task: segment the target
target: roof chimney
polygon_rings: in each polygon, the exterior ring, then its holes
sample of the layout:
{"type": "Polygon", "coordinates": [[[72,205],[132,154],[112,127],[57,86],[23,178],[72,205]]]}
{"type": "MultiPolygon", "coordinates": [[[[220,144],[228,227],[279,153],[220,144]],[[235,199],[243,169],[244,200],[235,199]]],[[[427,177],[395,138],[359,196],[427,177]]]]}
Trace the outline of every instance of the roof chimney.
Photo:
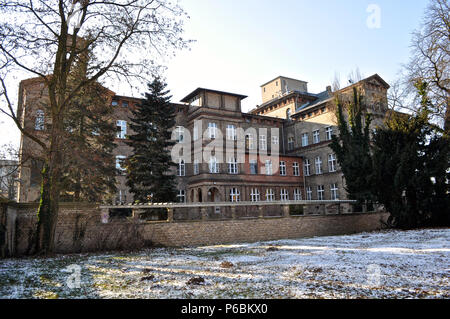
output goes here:
{"type": "Polygon", "coordinates": [[[327,92],[330,93],[332,92],[332,90],[331,86],[327,86],[326,89],[327,92]]]}

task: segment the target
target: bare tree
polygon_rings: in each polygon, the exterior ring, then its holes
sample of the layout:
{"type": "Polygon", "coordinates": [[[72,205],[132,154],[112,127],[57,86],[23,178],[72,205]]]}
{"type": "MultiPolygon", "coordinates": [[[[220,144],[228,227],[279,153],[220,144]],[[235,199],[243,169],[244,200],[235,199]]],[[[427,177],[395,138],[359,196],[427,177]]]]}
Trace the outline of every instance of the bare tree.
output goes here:
{"type": "Polygon", "coordinates": [[[332,83],[332,91],[335,92],[339,91],[341,89],[350,85],[352,85],[361,81],[364,77],[364,75],[360,72],[359,67],[354,68],[356,69],[350,71],[347,76],[346,82],[342,83],[340,74],[336,71],[335,72],[334,77],[332,83]]]}
{"type": "MultiPolygon", "coordinates": [[[[429,93],[429,97],[433,102],[434,107],[432,111],[434,115],[441,123],[444,122],[444,126],[447,133],[450,131],[450,112],[449,108],[450,100],[450,4],[448,0],[430,0],[430,3],[426,10],[423,22],[420,28],[414,32],[412,42],[412,56],[406,67],[406,89],[408,93],[416,92],[414,85],[418,80],[420,80],[428,83],[429,93]]],[[[421,105],[416,101],[411,105],[421,105]]]]}
{"type": "Polygon", "coordinates": [[[182,37],[184,13],[180,7],[165,0],[0,0],[0,78],[1,88],[0,95],[3,99],[1,111],[13,120],[23,135],[29,138],[41,147],[45,155],[42,176],[41,198],[38,214],[36,253],[48,253],[53,250],[54,238],[60,192],[63,125],[66,110],[82,88],[98,80],[111,77],[130,83],[135,79],[146,80],[154,71],[156,66],[155,59],[157,55],[170,56],[178,49],[186,47],[188,43],[182,37]],[[46,140],[23,126],[21,120],[22,110],[15,111],[7,90],[16,71],[25,71],[42,80],[48,92],[51,123],[46,140]],[[86,76],[75,85],[68,87],[69,75],[75,64],[90,60],[86,67],[86,76]]]}
{"type": "Polygon", "coordinates": [[[19,166],[18,157],[18,148],[11,144],[5,144],[0,146],[0,194],[10,200],[15,200],[17,195],[18,171],[19,166]]]}
{"type": "Polygon", "coordinates": [[[387,94],[388,104],[388,108],[392,110],[397,111],[415,112],[416,108],[413,103],[412,103],[414,99],[411,95],[409,90],[405,84],[404,76],[401,76],[391,83],[390,84],[390,88],[387,94]]]}

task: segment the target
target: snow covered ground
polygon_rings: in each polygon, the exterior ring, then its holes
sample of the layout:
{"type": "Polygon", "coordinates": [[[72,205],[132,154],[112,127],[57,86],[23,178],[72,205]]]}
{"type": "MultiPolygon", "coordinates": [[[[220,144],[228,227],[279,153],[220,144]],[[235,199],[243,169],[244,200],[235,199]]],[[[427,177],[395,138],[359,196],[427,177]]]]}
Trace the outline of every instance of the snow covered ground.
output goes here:
{"type": "Polygon", "coordinates": [[[165,248],[151,249],[136,253],[115,253],[59,256],[51,259],[18,259],[0,260],[0,298],[450,298],[450,229],[428,229],[413,231],[386,231],[345,236],[322,237],[243,244],[174,249],[165,248]],[[198,284],[188,284],[189,279],[198,284]]]}

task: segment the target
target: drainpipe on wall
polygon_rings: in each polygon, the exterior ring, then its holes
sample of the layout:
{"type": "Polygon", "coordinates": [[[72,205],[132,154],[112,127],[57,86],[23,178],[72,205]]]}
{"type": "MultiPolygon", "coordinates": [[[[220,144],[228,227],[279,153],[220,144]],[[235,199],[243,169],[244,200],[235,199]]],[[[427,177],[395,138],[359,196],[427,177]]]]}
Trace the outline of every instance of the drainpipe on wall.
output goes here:
{"type": "Polygon", "coordinates": [[[295,114],[297,110],[297,95],[294,96],[295,102],[294,106],[295,108],[293,114],[295,114]]]}
{"type": "Polygon", "coordinates": [[[304,156],[300,156],[300,157],[302,160],[302,168],[301,166],[302,171],[304,186],[304,196],[305,200],[307,200],[306,197],[307,199],[306,192],[306,178],[305,173],[303,167],[304,169],[304,158],[305,160],[304,156]]]}

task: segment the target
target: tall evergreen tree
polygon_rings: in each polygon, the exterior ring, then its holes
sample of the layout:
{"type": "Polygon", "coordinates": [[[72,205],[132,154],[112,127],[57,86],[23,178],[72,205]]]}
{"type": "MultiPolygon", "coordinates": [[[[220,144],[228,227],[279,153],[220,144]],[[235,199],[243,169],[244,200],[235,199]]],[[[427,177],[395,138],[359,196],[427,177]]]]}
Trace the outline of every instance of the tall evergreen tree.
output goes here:
{"type": "Polygon", "coordinates": [[[370,181],[372,169],[372,160],[370,150],[370,134],[371,114],[365,112],[366,108],[363,97],[358,90],[354,87],[352,101],[345,103],[341,97],[336,97],[338,127],[339,127],[339,134],[332,137],[332,142],[329,146],[335,153],[346,181],[346,189],[350,199],[358,200],[360,204],[373,200],[370,185],[370,181]],[[348,121],[343,112],[345,108],[348,112],[348,121]]]}
{"type": "Polygon", "coordinates": [[[152,83],[148,84],[149,92],[145,94],[145,98],[142,102],[136,109],[132,111],[133,116],[131,120],[130,127],[134,134],[130,135],[128,143],[133,148],[133,155],[127,159],[126,163],[127,171],[127,184],[134,195],[134,200],[141,202],[173,202],[176,198],[175,176],[171,169],[175,164],[171,161],[170,148],[176,143],[171,141],[172,131],[175,124],[175,108],[170,102],[169,90],[166,90],[167,85],[159,78],[155,78],[152,83]]]}
{"type": "Polygon", "coordinates": [[[416,114],[412,115],[395,113],[386,123],[386,128],[377,128],[373,142],[373,187],[373,191],[379,202],[385,206],[390,215],[388,222],[391,226],[404,229],[428,226],[448,226],[450,215],[449,178],[448,169],[450,165],[450,142],[448,136],[442,134],[442,130],[430,123],[430,110],[431,102],[427,95],[427,84],[419,81],[416,85],[419,95],[423,98],[416,114]]]}

